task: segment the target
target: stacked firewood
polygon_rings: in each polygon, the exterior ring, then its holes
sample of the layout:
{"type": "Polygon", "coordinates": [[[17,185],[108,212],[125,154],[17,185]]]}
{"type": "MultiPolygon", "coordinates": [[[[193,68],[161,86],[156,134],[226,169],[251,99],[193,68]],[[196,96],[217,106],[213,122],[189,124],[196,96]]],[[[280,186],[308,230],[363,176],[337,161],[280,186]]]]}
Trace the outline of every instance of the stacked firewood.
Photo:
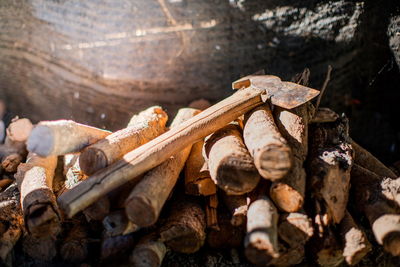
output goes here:
{"type": "Polygon", "coordinates": [[[68,262],[106,261],[126,254],[134,266],[160,266],[167,250],[183,253],[194,253],[205,245],[216,249],[241,248],[248,261],[257,265],[289,266],[301,263],[308,251],[311,259],[322,266],[336,266],[344,262],[352,266],[364,258],[376,242],[394,256],[400,256],[400,180],[395,173],[350,138],[347,119],[326,108],[315,109],[309,101],[291,110],[265,103],[250,103],[243,112],[221,113],[226,118],[211,126],[200,119],[220,111],[202,99],[178,111],[170,126],[166,127],[168,116],[161,107],[151,107],[132,117],[126,128],[113,133],[71,121],[43,121],[34,126],[28,119],[15,119],[8,127],[5,142],[0,148],[1,167],[0,194],[0,258],[3,263],[12,265],[12,251],[18,240],[22,240],[23,251],[32,258],[49,261],[57,256],[68,262]],[[369,240],[359,219],[363,216],[367,218],[375,240],[369,240]]]}

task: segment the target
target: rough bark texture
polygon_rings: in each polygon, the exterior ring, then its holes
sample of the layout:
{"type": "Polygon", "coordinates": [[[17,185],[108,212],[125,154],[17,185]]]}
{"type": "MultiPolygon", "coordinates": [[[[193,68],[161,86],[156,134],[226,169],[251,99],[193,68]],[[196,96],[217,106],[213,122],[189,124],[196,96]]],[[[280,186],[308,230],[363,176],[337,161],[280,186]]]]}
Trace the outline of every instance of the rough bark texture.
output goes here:
{"type": "Polygon", "coordinates": [[[59,252],[62,259],[67,262],[77,263],[81,262],[87,258],[88,254],[88,232],[87,234],[88,229],[83,225],[81,223],[77,222],[67,234],[67,235],[63,241],[59,252]]]}

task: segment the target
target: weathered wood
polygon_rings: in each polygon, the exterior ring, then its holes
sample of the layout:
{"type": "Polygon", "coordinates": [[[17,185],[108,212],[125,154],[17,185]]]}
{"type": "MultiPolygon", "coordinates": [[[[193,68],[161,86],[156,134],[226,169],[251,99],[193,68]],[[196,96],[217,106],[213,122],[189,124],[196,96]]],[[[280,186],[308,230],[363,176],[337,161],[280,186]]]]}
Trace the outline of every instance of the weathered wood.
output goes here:
{"type": "Polygon", "coordinates": [[[278,180],[285,176],[291,167],[292,163],[292,159],[291,150],[286,141],[282,136],[275,124],[269,104],[265,104],[245,114],[243,134],[244,142],[254,160],[254,163],[260,174],[264,178],[273,181],[278,180]]]}
{"type": "Polygon", "coordinates": [[[164,242],[168,247],[177,252],[190,254],[196,252],[203,246],[206,236],[205,230],[206,226],[205,216],[204,212],[200,206],[193,202],[185,200],[178,200],[170,206],[171,211],[164,225],[160,229],[160,241],[164,242]]]}
{"type": "Polygon", "coordinates": [[[245,239],[245,254],[247,259],[252,263],[258,265],[266,265],[274,258],[279,258],[278,237],[278,213],[272,202],[266,196],[262,196],[250,204],[247,215],[247,233],[245,239]]]}
{"type": "Polygon", "coordinates": [[[105,236],[109,237],[121,235],[125,235],[136,231],[139,230],[139,227],[129,220],[125,213],[125,210],[118,210],[110,213],[106,216],[104,218],[102,222],[103,225],[105,230],[105,236]]]}
{"type": "Polygon", "coordinates": [[[83,148],[100,140],[111,134],[111,132],[85,125],[69,120],[59,120],[57,121],[41,121],[32,131],[27,142],[27,148],[30,152],[38,154],[40,156],[45,157],[53,155],[62,155],[72,153],[80,152],[83,148]]]}
{"type": "Polygon", "coordinates": [[[52,188],[55,169],[57,165],[57,156],[52,156],[45,158],[40,157],[36,154],[30,153],[28,156],[27,162],[19,165],[17,174],[15,175],[21,194],[21,204],[24,216],[25,225],[28,232],[35,236],[46,236],[55,237],[61,229],[60,221],[61,217],[52,188]]]}
{"type": "Polygon", "coordinates": [[[83,150],[79,159],[81,168],[86,175],[92,175],[97,171],[110,165],[123,157],[123,155],[143,144],[153,139],[165,131],[165,127],[168,117],[168,115],[158,106],[153,106],[132,117],[126,128],[115,132],[94,144],[87,147],[83,150]]]}
{"type": "Polygon", "coordinates": [[[141,267],[158,267],[160,266],[167,251],[166,247],[163,242],[158,241],[154,233],[143,237],[134,248],[132,253],[130,257],[130,261],[134,266],[141,267]]]}
{"type": "Polygon", "coordinates": [[[78,263],[83,261],[87,258],[89,253],[88,250],[88,235],[86,227],[79,222],[76,222],[69,231],[66,236],[62,242],[59,253],[62,259],[67,262],[78,263]]]}
{"type": "Polygon", "coordinates": [[[246,112],[262,103],[261,95],[265,91],[252,88],[248,88],[239,91],[222,101],[214,105],[177,127],[163,134],[149,142],[126,154],[123,158],[104,170],[97,173],[83,182],[78,186],[62,195],[59,199],[60,205],[68,216],[72,216],[109,192],[118,187],[160,164],[171,156],[192,144],[217,130],[246,112]]]}
{"type": "Polygon", "coordinates": [[[221,194],[223,202],[230,212],[231,216],[231,224],[234,226],[238,226],[242,225],[246,223],[248,207],[250,203],[250,199],[245,195],[233,196],[235,195],[228,195],[222,192],[221,193],[221,194]]]}
{"type": "Polygon", "coordinates": [[[340,234],[342,238],[342,242],[344,246],[343,253],[345,260],[348,265],[354,265],[358,264],[361,260],[363,258],[367,255],[367,253],[371,251],[371,245],[367,238],[365,233],[362,228],[357,225],[354,220],[350,213],[347,211],[339,226],[340,234]]]}
{"type": "Polygon", "coordinates": [[[283,136],[287,141],[291,148],[293,157],[292,169],[280,180],[273,183],[270,190],[270,195],[277,207],[286,212],[295,212],[301,209],[305,198],[306,174],[303,165],[308,152],[308,125],[310,118],[311,109],[308,103],[303,105],[292,110],[289,110],[278,107],[274,110],[274,117],[278,127],[283,136]]]}
{"type": "MultiPolygon", "coordinates": [[[[144,227],[152,225],[157,221],[162,208],[175,185],[178,178],[190,153],[191,145],[189,145],[166,161],[148,172],[138,184],[134,188],[128,197],[125,202],[125,210],[128,217],[132,222],[140,227],[144,227]]],[[[201,111],[191,108],[184,108],[179,110],[170,128],[173,129],[199,113],[201,111]]]]}
{"type": "Polygon", "coordinates": [[[203,156],[207,159],[211,177],[216,185],[230,195],[239,195],[247,193],[253,190],[259,182],[260,176],[254,164],[253,160],[243,141],[240,127],[234,124],[229,124],[205,139],[204,150],[203,156]]]}

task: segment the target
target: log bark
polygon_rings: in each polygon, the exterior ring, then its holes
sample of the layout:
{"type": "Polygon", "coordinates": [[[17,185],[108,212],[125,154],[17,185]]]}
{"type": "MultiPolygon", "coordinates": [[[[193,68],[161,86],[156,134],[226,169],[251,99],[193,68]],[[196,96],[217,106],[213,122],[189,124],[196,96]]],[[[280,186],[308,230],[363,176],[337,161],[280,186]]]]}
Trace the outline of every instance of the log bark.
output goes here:
{"type": "Polygon", "coordinates": [[[83,261],[87,258],[89,253],[88,250],[88,237],[87,230],[85,226],[78,222],[73,225],[73,227],[68,231],[67,235],[63,241],[59,252],[62,259],[67,262],[78,263],[83,261]]]}
{"type": "Polygon", "coordinates": [[[55,237],[46,235],[47,236],[34,236],[29,234],[24,236],[22,244],[24,253],[35,259],[43,261],[50,261],[56,257],[57,253],[57,249],[56,241],[55,237]]]}
{"type": "Polygon", "coordinates": [[[271,110],[268,104],[265,104],[245,114],[243,134],[244,142],[254,160],[254,163],[260,174],[263,178],[273,181],[278,180],[285,176],[291,168],[292,160],[291,150],[286,141],[282,136],[274,122],[271,110]]]}
{"type": "Polygon", "coordinates": [[[273,259],[279,257],[278,238],[278,212],[273,204],[266,196],[262,196],[252,203],[250,204],[247,215],[247,233],[245,239],[245,254],[247,259],[252,263],[260,266],[268,264],[273,259]]]}
{"type": "Polygon", "coordinates": [[[164,132],[168,116],[159,106],[153,106],[132,117],[126,128],[115,132],[94,144],[87,147],[83,150],[79,159],[81,168],[86,175],[92,175],[97,171],[110,165],[123,157],[123,155],[143,144],[153,139],[164,132]]]}
{"type": "Polygon", "coordinates": [[[104,218],[102,222],[104,227],[105,232],[104,235],[108,237],[116,236],[121,235],[126,235],[139,230],[140,228],[132,222],[130,221],[129,220],[125,213],[125,210],[117,210],[110,213],[106,216],[104,218]]]}
{"type": "Polygon", "coordinates": [[[233,196],[235,195],[228,195],[224,193],[221,193],[223,202],[230,212],[231,216],[231,224],[234,226],[238,226],[242,225],[246,223],[247,217],[248,207],[250,203],[250,199],[245,195],[233,196]]]}
{"type": "Polygon", "coordinates": [[[41,121],[32,131],[27,142],[27,148],[30,152],[38,154],[40,156],[45,157],[53,155],[64,155],[66,154],[80,152],[83,148],[100,140],[111,134],[111,132],[103,130],[93,127],[77,123],[70,120],[59,120],[57,121],[41,121]]]}
{"type": "Polygon", "coordinates": [[[199,141],[192,145],[191,151],[185,165],[185,193],[191,195],[202,195],[206,196],[216,194],[216,186],[212,180],[209,171],[207,163],[206,163],[202,154],[203,144],[204,146],[204,140],[199,141]]]}
{"type": "Polygon", "coordinates": [[[157,267],[161,266],[164,257],[167,251],[166,247],[163,242],[161,242],[157,239],[155,234],[150,234],[145,236],[141,239],[135,247],[130,257],[130,261],[134,266],[141,267],[157,267]]]}
{"type": "Polygon", "coordinates": [[[274,117],[278,127],[283,136],[287,141],[291,148],[293,157],[292,169],[280,180],[273,183],[270,190],[270,195],[277,207],[286,212],[295,212],[301,209],[303,205],[305,196],[306,174],[303,165],[308,153],[308,125],[310,118],[310,108],[309,104],[305,104],[292,110],[289,110],[278,107],[274,110],[274,117]]]}
{"type": "Polygon", "coordinates": [[[59,202],[66,214],[70,217],[91,204],[109,192],[118,187],[160,164],[171,156],[192,144],[217,130],[246,112],[262,103],[261,95],[264,91],[251,88],[246,88],[237,92],[233,95],[207,109],[181,125],[163,134],[149,142],[126,154],[122,159],[103,171],[102,170],[83,182],[78,186],[62,195],[59,199],[59,202]]]}
{"type": "Polygon", "coordinates": [[[196,203],[185,200],[181,200],[173,203],[171,207],[171,211],[165,223],[160,230],[160,241],[165,243],[170,248],[174,251],[188,254],[196,252],[203,246],[206,236],[205,230],[206,226],[205,215],[201,207],[196,203]]]}
{"type": "Polygon", "coordinates": [[[400,256],[400,216],[393,205],[390,205],[390,200],[383,194],[381,186],[376,182],[372,183],[368,178],[369,174],[368,170],[356,164],[352,169],[351,176],[351,180],[355,194],[354,193],[353,200],[355,201],[357,208],[365,214],[368,219],[373,231],[375,238],[379,244],[383,245],[384,249],[394,256],[400,256]]]}
{"type": "MultiPolygon", "coordinates": [[[[157,221],[162,208],[175,185],[180,173],[182,170],[190,152],[191,147],[190,145],[147,173],[143,178],[134,188],[128,197],[125,202],[125,210],[128,217],[132,222],[140,227],[144,227],[152,225],[157,221]]],[[[188,108],[180,109],[171,126],[172,129],[178,126],[199,113],[199,110],[188,108]]]]}
{"type": "Polygon", "coordinates": [[[230,195],[241,195],[252,191],[258,184],[260,176],[249,152],[244,144],[240,128],[234,124],[230,124],[215,132],[215,133],[206,138],[204,146],[204,157],[207,159],[211,177],[216,185],[230,195]]]}
{"type": "Polygon", "coordinates": [[[42,158],[35,154],[30,153],[28,156],[27,162],[19,165],[17,174],[15,175],[21,194],[21,204],[24,216],[25,225],[28,232],[35,236],[50,236],[55,237],[59,232],[61,228],[60,222],[61,217],[52,188],[55,169],[57,165],[57,157],[53,156],[42,158]]]}
{"type": "Polygon", "coordinates": [[[129,251],[133,250],[134,242],[135,240],[133,235],[131,234],[127,234],[129,235],[122,235],[110,237],[104,237],[101,244],[100,253],[100,258],[102,261],[114,259],[119,256],[123,255],[129,251]]]}
{"type": "Polygon", "coordinates": [[[358,264],[361,260],[363,258],[370,252],[372,248],[370,242],[369,242],[365,233],[362,228],[357,225],[354,220],[350,213],[347,211],[339,226],[341,238],[342,238],[342,242],[344,246],[343,253],[345,260],[348,265],[354,265],[358,264]]]}

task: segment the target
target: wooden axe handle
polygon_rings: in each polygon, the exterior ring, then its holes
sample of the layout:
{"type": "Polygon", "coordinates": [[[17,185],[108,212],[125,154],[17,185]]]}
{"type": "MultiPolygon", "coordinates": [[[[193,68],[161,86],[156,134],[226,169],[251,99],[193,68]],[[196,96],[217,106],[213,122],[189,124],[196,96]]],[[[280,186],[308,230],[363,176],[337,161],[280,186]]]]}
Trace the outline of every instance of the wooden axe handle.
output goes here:
{"type": "Polygon", "coordinates": [[[180,125],[159,136],[151,141],[126,154],[122,159],[104,169],[99,171],[77,186],[61,195],[58,200],[60,206],[69,217],[84,209],[109,192],[127,182],[132,180],[160,164],[173,155],[226,125],[240,116],[263,103],[261,95],[266,91],[250,87],[238,91],[231,96],[214,105],[180,125]]]}

